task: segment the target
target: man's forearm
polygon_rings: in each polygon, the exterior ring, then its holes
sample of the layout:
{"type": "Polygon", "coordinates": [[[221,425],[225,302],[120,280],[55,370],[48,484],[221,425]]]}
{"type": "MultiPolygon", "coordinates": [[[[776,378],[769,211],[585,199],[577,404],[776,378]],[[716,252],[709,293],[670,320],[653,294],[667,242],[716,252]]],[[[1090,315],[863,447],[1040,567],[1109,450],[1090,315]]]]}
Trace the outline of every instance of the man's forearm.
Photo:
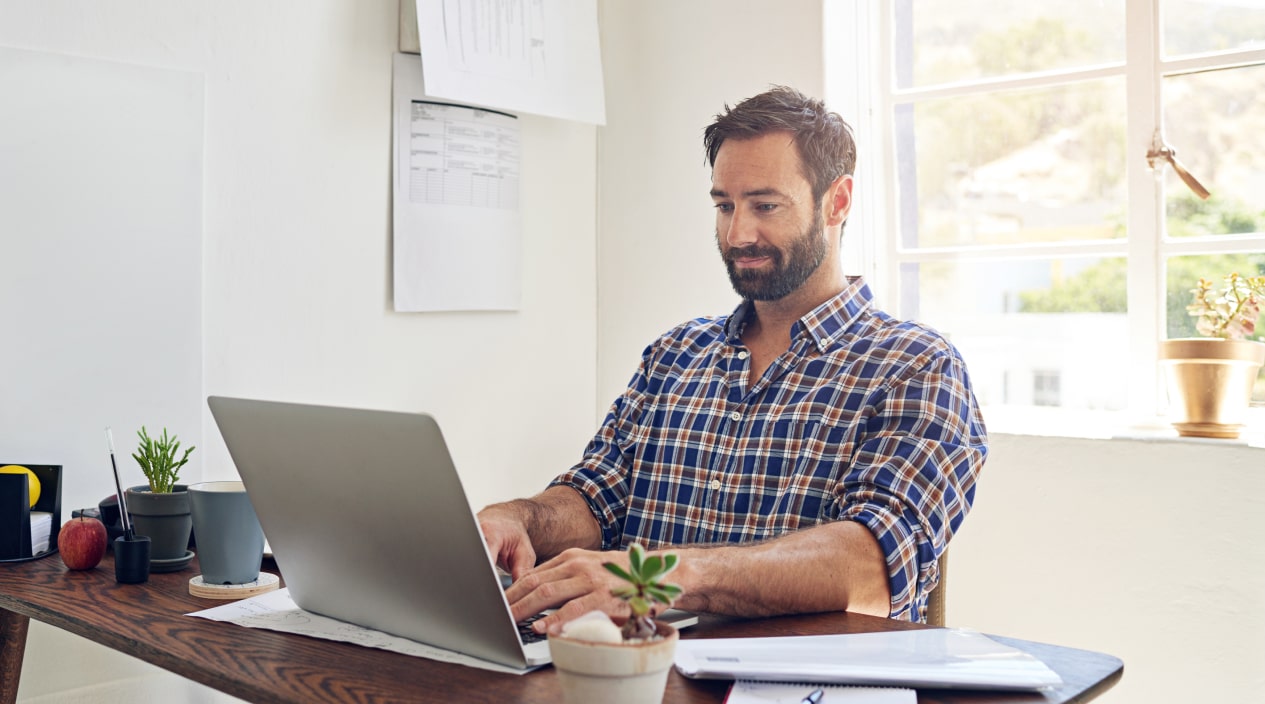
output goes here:
{"type": "Polygon", "coordinates": [[[506,512],[521,521],[527,532],[540,561],[546,560],[569,548],[598,549],[601,544],[601,530],[593,516],[584,497],[570,487],[554,486],[531,498],[514,500],[490,506],[483,510],[506,512]]]}
{"type": "Polygon", "coordinates": [[[851,521],[841,521],[789,534],[773,540],[753,545],[683,548],[675,550],[680,556],[680,568],[668,579],[679,583],[686,591],[676,605],[684,609],[749,617],[796,613],[846,610],[883,616],[889,616],[890,602],[886,561],[877,541],[864,525],[851,521]]]}

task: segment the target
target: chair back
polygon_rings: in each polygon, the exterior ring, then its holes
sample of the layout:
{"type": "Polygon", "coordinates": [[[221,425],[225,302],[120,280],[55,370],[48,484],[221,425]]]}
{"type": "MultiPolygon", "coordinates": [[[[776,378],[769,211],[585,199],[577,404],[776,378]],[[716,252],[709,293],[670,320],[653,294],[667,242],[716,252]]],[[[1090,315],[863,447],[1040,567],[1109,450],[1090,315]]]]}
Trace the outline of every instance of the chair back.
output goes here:
{"type": "Polygon", "coordinates": [[[939,579],[937,584],[928,597],[927,616],[926,623],[929,625],[943,627],[945,623],[945,596],[947,577],[947,550],[937,559],[939,579]]]}

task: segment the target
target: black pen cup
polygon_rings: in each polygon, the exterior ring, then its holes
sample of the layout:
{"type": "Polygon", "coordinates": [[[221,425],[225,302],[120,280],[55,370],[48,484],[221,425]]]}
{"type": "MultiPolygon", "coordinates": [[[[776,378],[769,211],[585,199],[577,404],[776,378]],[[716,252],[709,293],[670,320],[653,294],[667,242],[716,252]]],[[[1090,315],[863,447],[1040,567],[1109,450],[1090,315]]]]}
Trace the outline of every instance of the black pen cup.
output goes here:
{"type": "Polygon", "coordinates": [[[135,584],[147,582],[150,570],[150,548],[151,542],[149,536],[135,536],[128,540],[125,535],[115,538],[113,545],[115,561],[115,574],[117,583],[135,584]]]}

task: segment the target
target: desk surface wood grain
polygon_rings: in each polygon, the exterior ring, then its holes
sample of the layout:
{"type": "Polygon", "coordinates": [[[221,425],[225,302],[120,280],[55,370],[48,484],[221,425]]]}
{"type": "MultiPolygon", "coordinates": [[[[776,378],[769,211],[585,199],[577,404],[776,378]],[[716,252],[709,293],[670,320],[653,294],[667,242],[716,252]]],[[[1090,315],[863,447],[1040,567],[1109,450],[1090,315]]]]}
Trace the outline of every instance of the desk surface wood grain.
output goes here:
{"type": "MultiPolygon", "coordinates": [[[[125,586],[114,581],[112,557],[92,571],[69,572],[56,555],[36,561],[0,566],[0,645],[0,674],[11,686],[17,683],[10,675],[20,670],[28,617],[39,620],[240,698],[259,703],[322,702],[503,702],[552,703],[561,701],[561,693],[552,667],[521,676],[506,675],[358,646],[192,618],[186,614],[223,603],[189,595],[187,582],[198,573],[196,560],[187,570],[151,576],[149,583],[125,586]]],[[[1037,694],[919,691],[919,703],[1060,703],[1088,701],[1115,684],[1124,670],[1121,661],[1105,654],[1010,639],[998,639],[1035,654],[1061,674],[1067,684],[1058,690],[1037,694]]],[[[836,613],[753,620],[704,617],[698,625],[682,631],[682,637],[776,636],[866,632],[922,627],[873,617],[836,613]]],[[[713,704],[724,701],[729,682],[688,680],[671,672],[664,701],[713,704]]],[[[0,702],[16,697],[16,685],[10,691],[0,690],[0,702]]],[[[275,565],[265,562],[265,569],[275,571],[275,565]]]]}

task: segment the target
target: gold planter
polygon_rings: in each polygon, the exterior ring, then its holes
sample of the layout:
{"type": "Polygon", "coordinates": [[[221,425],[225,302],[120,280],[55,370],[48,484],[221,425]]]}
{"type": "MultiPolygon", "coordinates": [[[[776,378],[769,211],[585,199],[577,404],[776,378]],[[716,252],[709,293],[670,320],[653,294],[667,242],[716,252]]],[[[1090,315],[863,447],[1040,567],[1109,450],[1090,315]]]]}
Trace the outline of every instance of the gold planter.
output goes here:
{"type": "Polygon", "coordinates": [[[1168,414],[1180,436],[1237,439],[1244,426],[1244,421],[1258,373],[1265,360],[1265,344],[1255,341],[1208,338],[1181,338],[1161,342],[1160,361],[1166,372],[1170,402],[1168,414]]]}

